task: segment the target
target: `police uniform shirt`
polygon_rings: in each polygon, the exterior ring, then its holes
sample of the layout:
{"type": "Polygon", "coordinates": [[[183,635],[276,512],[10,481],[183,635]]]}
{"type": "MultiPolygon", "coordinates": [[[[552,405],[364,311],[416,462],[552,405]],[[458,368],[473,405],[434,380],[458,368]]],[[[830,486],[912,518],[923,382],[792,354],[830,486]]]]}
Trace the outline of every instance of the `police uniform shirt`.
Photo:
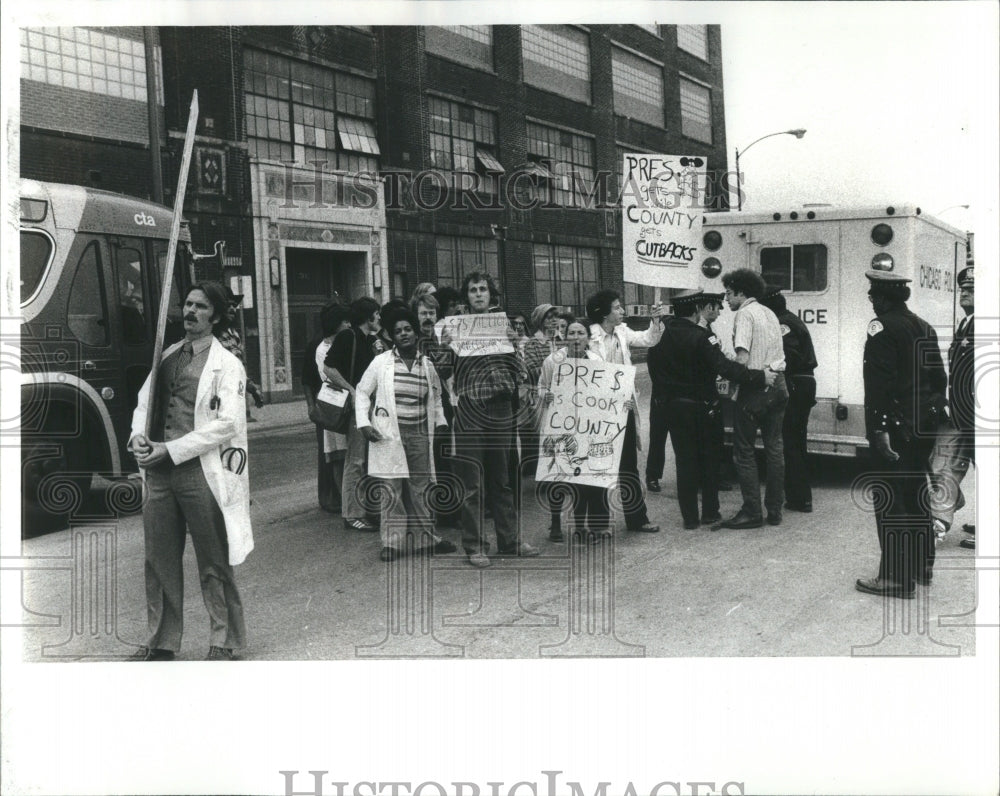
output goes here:
{"type": "Polygon", "coordinates": [[[765,385],[764,374],[760,369],[750,372],[741,364],[728,359],[722,351],[720,341],[711,331],[683,317],[672,317],[666,321],[662,343],[663,347],[659,367],[663,396],[668,399],[681,398],[704,401],[717,400],[716,379],[718,375],[739,382],[749,382],[761,387],[765,385]]]}
{"type": "Polygon", "coordinates": [[[162,428],[157,429],[158,433],[153,436],[167,443],[194,431],[194,412],[198,386],[213,339],[211,334],[191,342],[185,341],[180,347],[163,361],[160,374],[158,403],[162,410],[162,428]]]}
{"type": "Polygon", "coordinates": [[[863,370],[866,414],[866,434],[870,437],[879,432],[890,430],[911,435],[915,429],[934,430],[925,425],[933,414],[943,403],[947,381],[934,328],[903,306],[896,306],[870,322],[865,345],[863,370]]]}
{"type": "Polygon", "coordinates": [[[961,320],[949,348],[949,406],[952,420],[956,428],[963,431],[972,431],[975,427],[975,358],[974,315],[970,314],[961,320]]]}
{"type": "Polygon", "coordinates": [[[786,310],[777,314],[784,350],[786,366],[786,375],[812,375],[818,364],[810,334],[804,322],[793,312],[786,310]]]}

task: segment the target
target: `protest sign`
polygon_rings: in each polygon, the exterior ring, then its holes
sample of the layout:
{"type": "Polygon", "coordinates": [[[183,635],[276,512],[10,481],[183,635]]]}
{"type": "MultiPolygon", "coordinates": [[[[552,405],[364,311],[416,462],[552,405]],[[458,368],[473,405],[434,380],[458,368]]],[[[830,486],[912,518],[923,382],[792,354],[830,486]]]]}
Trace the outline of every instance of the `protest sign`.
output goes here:
{"type": "Polygon", "coordinates": [[[701,262],[702,232],[707,163],[704,157],[636,154],[625,153],[624,157],[622,202],[623,258],[624,281],[665,288],[694,288],[698,286],[697,269],[701,262]]]}
{"type": "Polygon", "coordinates": [[[553,400],[545,409],[540,427],[541,449],[536,475],[537,481],[561,481],[607,487],[616,485],[628,414],[626,403],[634,393],[635,366],[566,357],[557,363],[551,387],[553,400]]]}
{"type": "Polygon", "coordinates": [[[435,332],[439,341],[444,342],[446,337],[448,343],[457,356],[467,357],[506,353],[513,353],[514,349],[508,337],[509,321],[504,313],[484,313],[478,314],[449,316],[438,321],[435,325],[435,332]],[[446,329],[447,335],[442,337],[446,329]]]}

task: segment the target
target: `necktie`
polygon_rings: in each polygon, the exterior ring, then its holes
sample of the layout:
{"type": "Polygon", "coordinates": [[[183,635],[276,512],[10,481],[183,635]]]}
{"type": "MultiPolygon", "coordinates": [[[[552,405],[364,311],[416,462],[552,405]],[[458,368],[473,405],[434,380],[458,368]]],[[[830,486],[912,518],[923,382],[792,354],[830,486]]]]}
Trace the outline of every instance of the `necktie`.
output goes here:
{"type": "Polygon", "coordinates": [[[181,350],[178,356],[174,374],[173,382],[176,384],[185,370],[191,362],[193,358],[193,348],[191,342],[185,342],[182,346],[181,350]]]}

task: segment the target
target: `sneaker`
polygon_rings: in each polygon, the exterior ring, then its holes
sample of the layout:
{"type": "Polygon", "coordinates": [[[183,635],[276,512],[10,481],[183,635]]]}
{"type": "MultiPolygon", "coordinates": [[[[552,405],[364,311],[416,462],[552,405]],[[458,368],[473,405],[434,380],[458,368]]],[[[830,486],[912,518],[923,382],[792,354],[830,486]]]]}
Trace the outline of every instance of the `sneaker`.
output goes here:
{"type": "Polygon", "coordinates": [[[140,647],[136,652],[129,656],[128,662],[141,662],[172,661],[175,657],[174,651],[158,648],[140,647]]]}
{"type": "Polygon", "coordinates": [[[492,563],[486,554],[482,552],[472,553],[468,555],[468,562],[473,566],[477,568],[485,568],[491,566],[492,563]]]}
{"type": "Polygon", "coordinates": [[[933,528],[935,539],[935,545],[939,544],[944,540],[949,529],[947,525],[941,519],[933,519],[933,528]]]}
{"type": "Polygon", "coordinates": [[[230,660],[230,661],[235,659],[233,650],[228,648],[224,648],[216,646],[211,646],[205,660],[207,661],[230,660]]]}
{"type": "Polygon", "coordinates": [[[369,524],[364,520],[356,518],[351,519],[344,519],[344,529],[365,532],[376,532],[378,528],[369,524]]]}

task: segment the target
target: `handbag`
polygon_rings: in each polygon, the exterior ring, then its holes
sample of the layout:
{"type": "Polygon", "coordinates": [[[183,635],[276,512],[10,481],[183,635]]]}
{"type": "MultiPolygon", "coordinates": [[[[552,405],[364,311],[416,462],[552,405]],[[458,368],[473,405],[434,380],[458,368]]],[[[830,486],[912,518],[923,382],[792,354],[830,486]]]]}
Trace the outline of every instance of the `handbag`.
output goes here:
{"type": "MultiPolygon", "coordinates": [[[[354,408],[350,393],[346,390],[339,390],[324,382],[309,410],[309,420],[328,431],[343,434],[347,431],[354,408]]],[[[353,341],[351,363],[351,377],[355,368],[357,340],[355,332],[351,330],[353,341]]]]}

